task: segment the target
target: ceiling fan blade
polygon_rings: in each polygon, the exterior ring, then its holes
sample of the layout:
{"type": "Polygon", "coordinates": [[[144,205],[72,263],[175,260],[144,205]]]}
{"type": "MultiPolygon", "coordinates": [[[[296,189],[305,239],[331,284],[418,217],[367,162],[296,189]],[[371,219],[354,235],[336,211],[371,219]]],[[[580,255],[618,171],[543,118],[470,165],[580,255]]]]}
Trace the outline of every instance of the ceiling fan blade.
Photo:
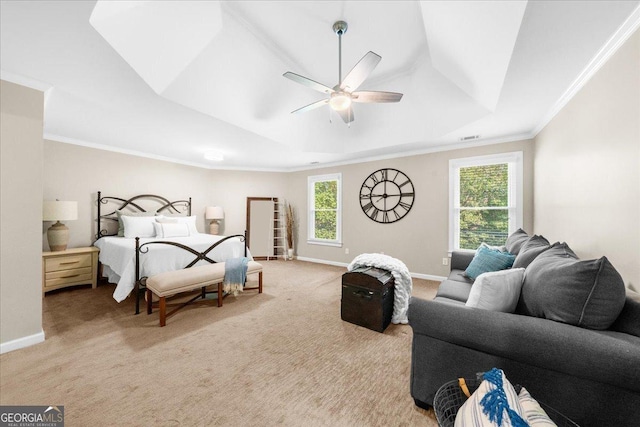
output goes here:
{"type": "Polygon", "coordinates": [[[283,76],[298,83],[320,92],[329,94],[335,91],[331,88],[315,81],[300,75],[290,72],[285,72],[283,76]]]}
{"type": "Polygon", "coordinates": [[[371,51],[369,51],[353,68],[346,76],[340,84],[340,89],[352,92],[356,90],[365,80],[381,60],[381,56],[378,55],[371,51]]]}
{"type": "Polygon", "coordinates": [[[352,102],[365,103],[386,103],[399,102],[404,95],[401,93],[388,92],[378,91],[359,91],[352,93],[352,102]]]}
{"type": "Polygon", "coordinates": [[[349,124],[349,123],[354,121],[354,117],[353,110],[350,106],[349,108],[342,110],[336,110],[336,113],[342,118],[345,123],[349,124]]]}
{"type": "Polygon", "coordinates": [[[322,106],[328,104],[329,100],[328,99],[325,99],[318,101],[308,105],[300,108],[291,112],[294,113],[300,113],[308,111],[322,106]]]}

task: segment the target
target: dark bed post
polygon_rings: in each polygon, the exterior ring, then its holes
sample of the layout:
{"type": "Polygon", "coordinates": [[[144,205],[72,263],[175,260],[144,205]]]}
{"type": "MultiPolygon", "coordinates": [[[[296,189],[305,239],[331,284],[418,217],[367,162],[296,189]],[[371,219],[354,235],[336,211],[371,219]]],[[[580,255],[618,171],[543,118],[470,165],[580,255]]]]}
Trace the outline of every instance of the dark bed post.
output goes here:
{"type": "Polygon", "coordinates": [[[192,210],[192,204],[191,206],[192,200],[190,196],[189,198],[188,215],[189,216],[191,216],[192,210]]]}
{"type": "Polygon", "coordinates": [[[101,191],[97,191],[97,227],[96,240],[100,238],[101,236],[101,191]]]}
{"type": "Polygon", "coordinates": [[[139,237],[135,237],[135,284],[134,288],[136,296],[136,301],[135,314],[139,314],[140,292],[139,261],[139,237]]]}
{"type": "Polygon", "coordinates": [[[247,253],[247,249],[248,239],[247,241],[248,233],[246,229],[244,232],[244,255],[246,258],[248,251],[247,253]]]}

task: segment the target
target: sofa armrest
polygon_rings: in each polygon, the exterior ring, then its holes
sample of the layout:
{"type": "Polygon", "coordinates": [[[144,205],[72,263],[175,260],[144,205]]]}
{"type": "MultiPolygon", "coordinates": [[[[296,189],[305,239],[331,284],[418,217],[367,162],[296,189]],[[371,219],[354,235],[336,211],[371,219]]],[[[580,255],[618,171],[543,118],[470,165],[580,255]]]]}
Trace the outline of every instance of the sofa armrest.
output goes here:
{"type": "Polygon", "coordinates": [[[472,260],[475,255],[475,251],[453,251],[451,257],[451,270],[460,270],[464,271],[468,266],[472,260]]]}
{"type": "Polygon", "coordinates": [[[516,314],[496,312],[423,300],[413,297],[409,305],[408,316],[414,335],[425,335],[442,341],[531,365],[631,390],[636,393],[640,393],[640,338],[619,332],[590,330],[549,320],[516,314]]]}

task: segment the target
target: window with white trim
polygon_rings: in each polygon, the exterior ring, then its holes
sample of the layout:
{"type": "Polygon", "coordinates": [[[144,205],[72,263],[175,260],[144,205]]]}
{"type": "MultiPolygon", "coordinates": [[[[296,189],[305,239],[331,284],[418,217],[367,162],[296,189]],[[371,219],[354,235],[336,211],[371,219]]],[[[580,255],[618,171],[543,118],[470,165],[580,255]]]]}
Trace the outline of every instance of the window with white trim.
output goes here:
{"type": "Polygon", "coordinates": [[[449,165],[449,250],[475,250],[483,242],[495,246],[503,246],[508,236],[522,226],[523,210],[523,193],[522,172],[523,156],[522,151],[502,154],[450,160],[449,165]]]}
{"type": "Polygon", "coordinates": [[[342,204],[341,197],[341,173],[334,174],[313,176],[308,176],[308,243],[341,246],[341,208],[342,204]]]}

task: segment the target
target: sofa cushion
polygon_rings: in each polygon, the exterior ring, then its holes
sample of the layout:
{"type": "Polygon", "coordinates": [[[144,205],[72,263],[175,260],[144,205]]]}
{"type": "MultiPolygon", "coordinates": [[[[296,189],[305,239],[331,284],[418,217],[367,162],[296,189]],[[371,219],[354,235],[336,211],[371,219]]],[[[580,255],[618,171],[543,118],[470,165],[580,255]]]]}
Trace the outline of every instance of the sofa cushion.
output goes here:
{"type": "Polygon", "coordinates": [[[502,252],[498,250],[494,250],[485,245],[481,245],[478,249],[473,259],[465,271],[466,276],[474,280],[482,273],[507,269],[511,267],[515,259],[515,255],[507,252],[502,252]]]}
{"type": "Polygon", "coordinates": [[[619,315],[625,303],[625,287],[622,278],[605,256],[596,260],[580,261],[566,243],[556,243],[549,249],[538,256],[526,269],[518,311],[526,314],[591,329],[603,330],[609,328],[619,315]]]}
{"type": "Polygon", "coordinates": [[[550,248],[550,245],[548,240],[542,236],[536,235],[530,237],[522,244],[514,262],[513,268],[525,268],[540,254],[550,248]]]}
{"type": "Polygon", "coordinates": [[[621,332],[640,337],[640,294],[639,294],[628,289],[626,291],[626,297],[624,306],[620,314],[610,329],[612,330],[621,332]]]}
{"type": "Polygon", "coordinates": [[[440,285],[437,292],[436,297],[441,297],[455,300],[463,302],[463,303],[467,301],[470,291],[472,286],[471,283],[448,280],[444,280],[440,285]]]}
{"type": "Polygon", "coordinates": [[[502,312],[513,313],[519,300],[525,268],[516,268],[514,269],[483,273],[477,278],[472,286],[467,300],[465,305],[469,307],[502,312]]]}
{"type": "Polygon", "coordinates": [[[523,229],[519,229],[511,234],[507,239],[505,245],[508,252],[517,256],[521,247],[524,243],[529,237],[527,233],[523,229]]]}

